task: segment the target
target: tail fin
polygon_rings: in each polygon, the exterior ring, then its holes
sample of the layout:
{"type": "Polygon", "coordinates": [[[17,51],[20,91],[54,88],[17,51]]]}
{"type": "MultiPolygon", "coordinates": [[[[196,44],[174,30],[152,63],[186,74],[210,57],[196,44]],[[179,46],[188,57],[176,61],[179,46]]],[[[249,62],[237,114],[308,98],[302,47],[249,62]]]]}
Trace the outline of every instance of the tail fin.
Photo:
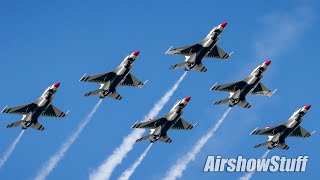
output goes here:
{"type": "Polygon", "coordinates": [[[136,140],[136,142],[144,141],[145,140],[150,139],[151,135],[150,133],[149,135],[147,135],[136,140]]]}
{"type": "Polygon", "coordinates": [[[170,67],[170,69],[174,69],[181,68],[185,66],[187,62],[185,61],[183,62],[182,62],[178,64],[176,64],[170,67]]]}
{"type": "Polygon", "coordinates": [[[260,147],[267,146],[269,142],[270,141],[267,141],[265,142],[254,146],[254,148],[259,148],[260,147]]]}
{"type": "Polygon", "coordinates": [[[240,101],[237,105],[244,108],[249,108],[252,106],[245,100],[241,100],[243,101],[240,101]]]}
{"type": "Polygon", "coordinates": [[[227,104],[229,103],[230,98],[226,98],[226,99],[215,102],[214,105],[227,104]]]}
{"type": "Polygon", "coordinates": [[[20,126],[23,122],[23,120],[20,120],[11,124],[7,125],[7,128],[10,128],[20,126]]]}

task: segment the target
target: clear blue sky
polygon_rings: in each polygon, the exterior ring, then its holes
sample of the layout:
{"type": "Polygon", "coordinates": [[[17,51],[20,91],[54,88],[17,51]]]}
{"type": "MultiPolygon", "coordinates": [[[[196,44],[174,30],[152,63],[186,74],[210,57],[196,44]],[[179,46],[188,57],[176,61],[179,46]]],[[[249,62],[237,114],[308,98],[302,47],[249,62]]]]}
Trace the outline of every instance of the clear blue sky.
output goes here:
{"type": "MultiPolygon", "coordinates": [[[[24,134],[21,141],[4,167],[0,169],[0,179],[32,179],[48,159],[71,134],[97,101],[97,97],[83,97],[84,93],[98,87],[94,84],[77,82],[83,73],[94,74],[113,70],[123,59],[126,55],[136,50],[142,50],[133,70],[133,74],[140,79],[150,81],[143,89],[126,87],[121,87],[117,90],[123,97],[122,101],[106,99],[89,124],[48,179],[87,179],[89,174],[118,146],[134,122],[144,117],[155,103],[177,79],[184,70],[169,70],[168,67],[183,60],[183,57],[163,54],[172,45],[176,47],[198,43],[212,27],[224,21],[229,22],[218,45],[228,52],[235,51],[234,55],[226,62],[213,59],[205,59],[204,64],[208,69],[207,73],[190,72],[177,91],[160,114],[166,113],[177,100],[189,95],[193,97],[182,117],[192,123],[199,122],[198,126],[192,131],[172,131],[168,133],[173,140],[173,144],[156,143],[132,177],[134,179],[156,179],[163,177],[168,168],[175,163],[176,159],[192,148],[195,143],[217,120],[227,108],[226,106],[213,106],[213,102],[226,97],[227,93],[209,92],[209,88],[216,82],[223,83],[242,79],[264,60],[271,59],[272,63],[262,82],[271,89],[279,89],[273,97],[247,97],[253,107],[247,110],[236,107],[231,112],[222,126],[184,173],[183,179],[239,178],[244,173],[202,173],[207,155],[222,155],[226,157],[234,157],[240,155],[259,158],[266,149],[252,149],[254,145],[265,141],[266,137],[248,136],[256,126],[277,125],[287,120],[296,109],[311,103],[312,107],[301,126],[310,131],[319,130],[319,79],[319,59],[318,55],[319,37],[319,2],[313,0],[239,2],[229,1],[98,1],[38,1],[0,1],[0,62],[1,84],[0,107],[7,105],[14,106],[28,103],[39,97],[46,87],[58,81],[61,85],[53,103],[62,110],[71,110],[66,119],[41,118],[40,122],[47,128],[42,133],[31,129],[24,134]]],[[[297,179],[304,178],[313,179],[319,177],[318,169],[319,157],[319,132],[308,139],[288,139],[287,144],[291,147],[288,151],[274,150],[268,155],[280,155],[290,157],[309,154],[310,158],[306,173],[256,173],[252,179],[287,178],[297,179]]],[[[5,129],[6,124],[19,120],[20,116],[1,114],[0,128],[0,154],[2,154],[22,129],[5,129]]],[[[143,142],[135,145],[133,150],[113,174],[113,178],[118,177],[122,171],[129,167],[147,146],[149,142],[143,142]]]]}

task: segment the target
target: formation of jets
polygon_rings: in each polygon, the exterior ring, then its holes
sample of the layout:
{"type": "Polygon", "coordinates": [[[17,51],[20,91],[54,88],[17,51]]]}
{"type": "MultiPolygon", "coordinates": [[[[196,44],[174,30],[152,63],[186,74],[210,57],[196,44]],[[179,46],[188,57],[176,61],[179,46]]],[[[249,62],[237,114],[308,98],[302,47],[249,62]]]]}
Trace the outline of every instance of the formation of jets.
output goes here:
{"type": "MultiPolygon", "coordinates": [[[[125,57],[120,65],[110,72],[90,76],[82,75],[80,81],[100,84],[99,89],[83,94],[87,96],[97,95],[101,98],[109,97],[120,101],[123,97],[115,90],[119,86],[129,86],[142,88],[147,83],[141,81],[131,74],[134,62],[136,61],[140,51],[136,51],[125,57]]],[[[231,55],[222,50],[217,44],[223,31],[224,31],[228,23],[224,22],[212,29],[206,37],[198,43],[194,45],[179,48],[169,49],[165,54],[173,54],[185,56],[185,61],[181,63],[171,66],[170,69],[184,68],[186,72],[194,69],[201,72],[206,72],[207,68],[202,63],[202,58],[216,58],[224,60],[228,59],[231,55]]],[[[260,82],[264,74],[272,62],[269,60],[264,62],[257,67],[243,80],[222,85],[213,85],[210,90],[229,92],[230,96],[226,99],[215,102],[214,105],[227,104],[231,107],[238,106],[245,108],[250,108],[251,106],[246,99],[247,95],[271,96],[275,94],[260,82]]],[[[37,100],[32,103],[20,106],[10,108],[6,107],[1,112],[22,115],[22,119],[7,126],[7,128],[21,126],[23,130],[31,127],[37,130],[44,130],[44,126],[40,124],[38,120],[40,116],[64,118],[67,114],[52,105],[53,98],[61,83],[56,83],[46,89],[44,93],[37,100]]],[[[168,143],[172,143],[172,139],[166,134],[170,130],[191,130],[196,126],[189,123],[181,117],[191,97],[187,97],[176,102],[171,110],[161,118],[140,123],[135,123],[131,128],[137,128],[150,129],[151,133],[136,140],[138,142],[145,140],[150,140],[151,144],[157,141],[168,143]]],[[[300,126],[302,119],[309,110],[311,106],[310,104],[299,109],[290,117],[288,121],[281,125],[259,130],[255,130],[250,134],[255,135],[265,135],[269,137],[267,141],[254,147],[266,146],[270,149],[277,148],[288,150],[289,148],[284,141],[288,137],[310,137],[314,132],[310,133],[300,126]]]]}

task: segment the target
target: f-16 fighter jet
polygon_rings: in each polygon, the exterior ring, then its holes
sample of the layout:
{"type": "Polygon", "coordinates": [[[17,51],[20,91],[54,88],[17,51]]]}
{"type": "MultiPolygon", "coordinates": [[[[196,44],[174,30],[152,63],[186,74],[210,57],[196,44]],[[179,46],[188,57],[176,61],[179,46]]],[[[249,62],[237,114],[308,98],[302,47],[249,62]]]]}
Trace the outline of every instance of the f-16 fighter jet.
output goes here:
{"type": "Polygon", "coordinates": [[[154,120],[150,120],[146,122],[140,123],[136,123],[131,127],[134,128],[141,128],[150,129],[151,133],[148,135],[136,140],[136,142],[139,142],[145,140],[150,139],[150,142],[153,143],[159,140],[159,141],[167,143],[171,143],[172,141],[167,135],[167,131],[171,129],[176,130],[190,130],[196,125],[191,125],[186,121],[181,118],[184,109],[192,97],[188,97],[181,100],[177,101],[173,107],[170,111],[170,112],[161,118],[154,120]]]}
{"type": "Polygon", "coordinates": [[[168,54],[172,54],[181,55],[186,57],[186,60],[184,62],[171,66],[170,69],[182,68],[184,67],[186,71],[193,69],[197,70],[201,72],[206,72],[207,68],[206,67],[202,65],[202,59],[205,58],[217,58],[225,60],[226,59],[230,57],[232,53],[230,54],[225,53],[217,44],[223,31],[227,24],[227,22],[225,22],[213,28],[210,32],[201,42],[194,45],[171,49],[172,47],[165,53],[168,54]]]}
{"type": "Polygon", "coordinates": [[[130,73],[132,69],[134,63],[136,59],[139,54],[139,51],[136,51],[126,57],[121,64],[117,67],[111,72],[96,75],[90,76],[85,76],[86,74],[79,80],[82,81],[97,83],[100,83],[100,88],[94,91],[88,92],[83,96],[99,95],[101,99],[107,96],[121,101],[122,98],[123,97],[116,92],[116,88],[118,85],[125,86],[133,86],[142,88],[146,82],[144,84],[130,73]]]}
{"type": "Polygon", "coordinates": [[[41,116],[52,117],[56,117],[61,118],[65,117],[68,112],[66,113],[63,112],[57,108],[53,105],[52,104],[53,99],[56,92],[60,85],[60,83],[56,83],[51,86],[48,87],[41,96],[41,97],[32,103],[20,106],[9,108],[5,107],[2,111],[2,113],[20,114],[24,116],[22,118],[21,120],[14,123],[8,125],[7,128],[16,127],[20,125],[22,126],[22,129],[26,129],[29,127],[31,127],[37,130],[42,130],[46,129],[39,123],[38,118],[41,116]]]}
{"type": "Polygon", "coordinates": [[[281,125],[272,127],[268,126],[264,129],[259,130],[255,129],[255,130],[251,132],[251,135],[264,135],[269,137],[268,141],[257,145],[253,147],[256,148],[264,146],[265,146],[269,149],[277,148],[287,150],[289,149],[289,146],[285,143],[285,139],[288,137],[296,137],[307,138],[311,136],[314,132],[310,133],[300,126],[301,123],[305,114],[308,112],[311,107],[311,105],[307,105],[295,111],[288,121],[281,125]]]}
{"type": "Polygon", "coordinates": [[[214,103],[214,105],[222,104],[226,104],[228,103],[230,107],[235,107],[233,106],[237,105],[244,108],[250,108],[251,106],[246,100],[246,96],[247,94],[263,96],[272,96],[272,94],[276,91],[272,92],[260,82],[263,77],[264,72],[266,71],[271,62],[272,61],[266,61],[253,70],[254,71],[247,77],[244,80],[227,84],[221,85],[215,85],[210,89],[212,90],[223,91],[229,92],[230,94],[229,98],[219,101],[214,103]]]}

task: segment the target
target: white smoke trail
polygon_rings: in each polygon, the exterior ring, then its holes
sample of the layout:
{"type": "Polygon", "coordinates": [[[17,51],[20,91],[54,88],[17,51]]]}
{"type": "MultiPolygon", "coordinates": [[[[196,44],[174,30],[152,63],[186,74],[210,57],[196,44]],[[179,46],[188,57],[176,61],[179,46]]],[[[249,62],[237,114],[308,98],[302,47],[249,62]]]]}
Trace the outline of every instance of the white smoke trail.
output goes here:
{"type": "Polygon", "coordinates": [[[35,178],[35,180],[44,180],[52,171],[56,166],[59,161],[63,158],[65,154],[69,149],[74,142],[78,137],[82,131],[90,121],[98,108],[100,105],[102,101],[102,99],[100,99],[85,119],[81,122],[76,130],[67,140],[60,148],[43,166],[35,178]]]}
{"type": "MultiPolygon", "coordinates": [[[[94,172],[89,175],[90,180],[99,180],[110,179],[111,176],[115,168],[121,163],[128,153],[132,150],[135,143],[135,140],[139,138],[144,134],[145,130],[139,129],[134,129],[129,135],[124,138],[120,146],[116,148],[113,152],[94,172]]],[[[156,117],[159,113],[163,107],[169,100],[170,98],[179,86],[181,82],[184,78],[188,72],[184,72],[184,73],[174,85],[154,106],[150,111],[143,119],[142,121],[145,121],[145,119],[150,118],[152,119],[156,117]]]]}
{"type": "MultiPolygon", "coordinates": [[[[247,173],[245,175],[240,178],[240,180],[250,180],[253,175],[255,172],[255,171],[247,173]]],[[[260,159],[265,159],[270,151],[271,150],[267,150],[260,159]]]]}
{"type": "Polygon", "coordinates": [[[185,156],[184,156],[176,161],[175,165],[172,166],[164,178],[164,180],[174,180],[181,177],[184,171],[187,167],[190,162],[194,160],[196,156],[207,142],[214,134],[218,129],[230,111],[231,110],[231,106],[223,115],[218,121],[212,129],[210,129],[208,133],[201,137],[201,138],[196,144],[192,150],[185,156]]]}
{"type": "Polygon", "coordinates": [[[148,147],[145,150],[140,156],[134,164],[129,168],[124,171],[118,179],[119,180],[129,180],[129,179],[136,169],[141,163],[144,158],[145,157],[152,146],[152,143],[150,143],[148,147]]]}
{"type": "Polygon", "coordinates": [[[14,150],[16,146],[20,140],[24,132],[24,130],[22,130],[18,136],[14,141],[9,147],[3,156],[0,160],[0,168],[4,165],[14,150]]]}

